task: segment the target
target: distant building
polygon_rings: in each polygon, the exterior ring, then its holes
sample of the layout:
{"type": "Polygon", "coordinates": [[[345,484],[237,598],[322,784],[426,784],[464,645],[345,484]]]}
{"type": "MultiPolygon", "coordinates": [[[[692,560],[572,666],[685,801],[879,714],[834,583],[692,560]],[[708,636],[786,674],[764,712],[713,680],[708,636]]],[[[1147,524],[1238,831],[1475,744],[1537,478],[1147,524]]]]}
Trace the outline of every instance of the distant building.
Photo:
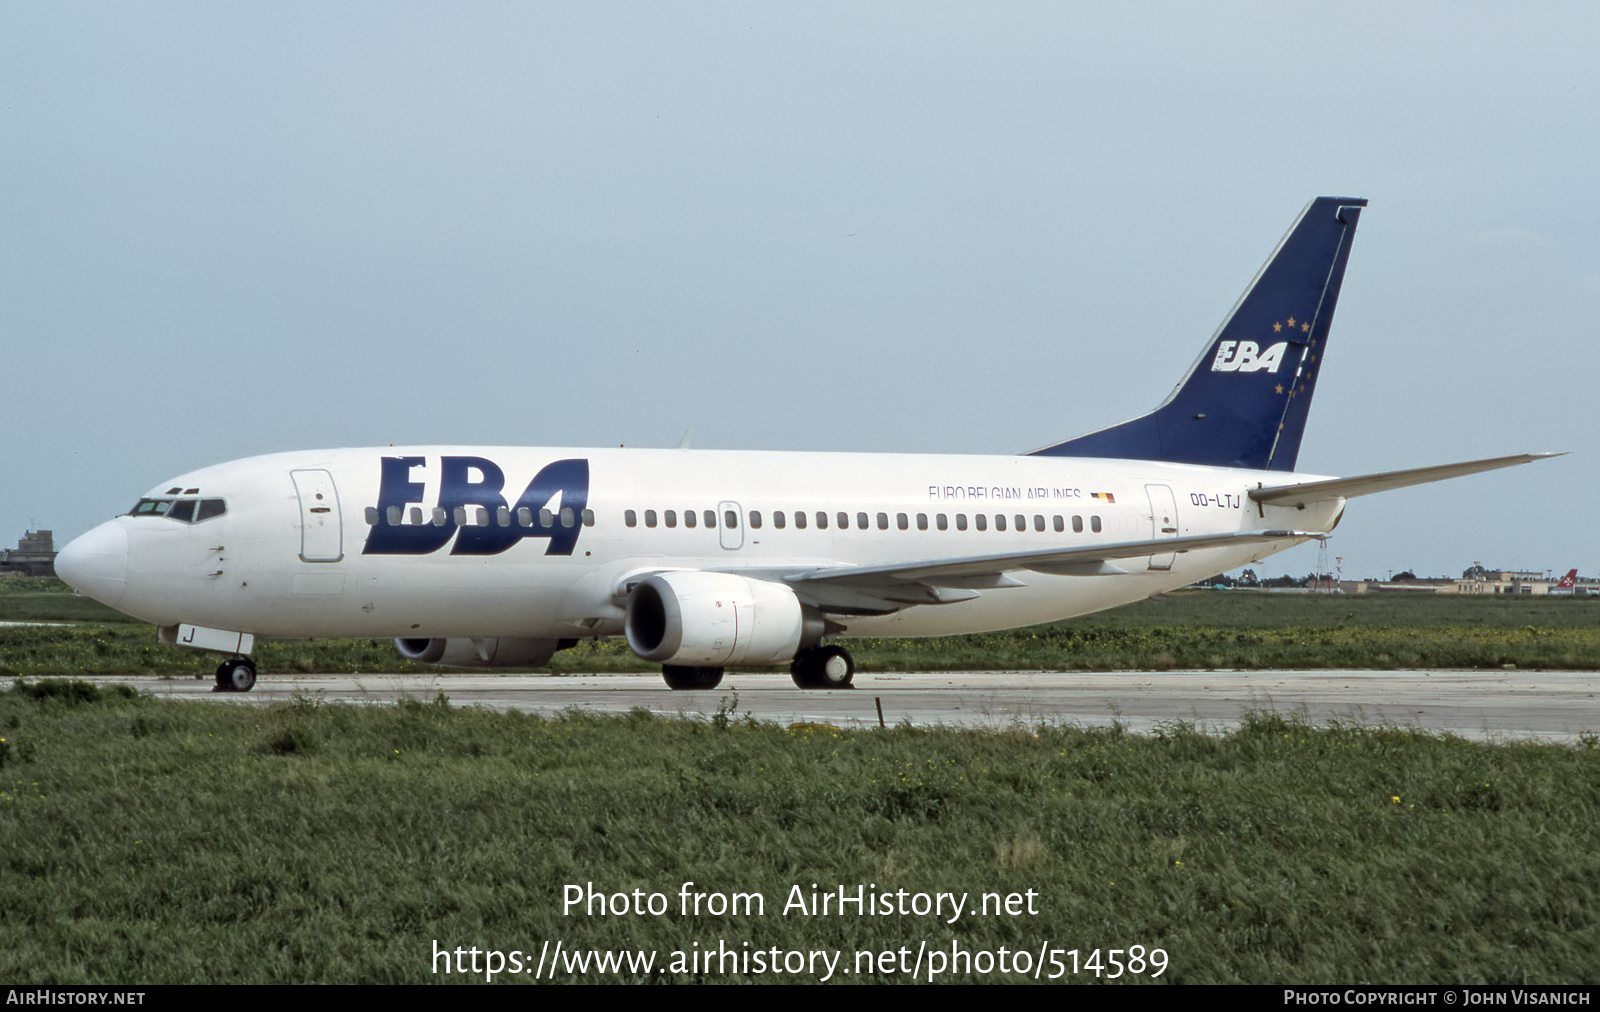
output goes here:
{"type": "Polygon", "coordinates": [[[0,572],[12,572],[38,576],[53,576],[56,551],[53,546],[53,530],[41,530],[36,532],[29,531],[19,541],[16,550],[0,549],[0,572]]]}
{"type": "MultiPolygon", "coordinates": [[[[1504,595],[1547,595],[1556,587],[1560,580],[1537,571],[1490,570],[1474,565],[1459,578],[1416,578],[1392,580],[1365,579],[1340,581],[1342,592],[1357,594],[1455,594],[1493,596],[1504,595]]],[[[1594,581],[1582,581],[1586,587],[1595,585],[1594,581]]]]}

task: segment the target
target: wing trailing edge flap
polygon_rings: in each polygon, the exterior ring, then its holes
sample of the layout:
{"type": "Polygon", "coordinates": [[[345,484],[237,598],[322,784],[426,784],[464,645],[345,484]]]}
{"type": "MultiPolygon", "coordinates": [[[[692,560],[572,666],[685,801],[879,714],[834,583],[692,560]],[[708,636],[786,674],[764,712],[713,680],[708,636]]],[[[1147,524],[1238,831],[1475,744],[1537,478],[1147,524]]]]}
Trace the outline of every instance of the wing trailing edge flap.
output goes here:
{"type": "Polygon", "coordinates": [[[1166,553],[1326,537],[1319,533],[1289,530],[1273,530],[1153,539],[1062,549],[1052,549],[863,567],[832,567],[785,574],[781,577],[803,601],[825,610],[861,614],[884,614],[915,605],[956,603],[978,597],[980,590],[1024,586],[1011,572],[1025,571],[1051,575],[1088,576],[1126,575],[1129,571],[1117,566],[1114,561],[1166,553]]]}
{"type": "Polygon", "coordinates": [[[1530,453],[1480,460],[1290,485],[1274,486],[1252,490],[1248,494],[1252,500],[1265,505],[1288,506],[1304,508],[1308,505],[1338,499],[1345,499],[1519,465],[1564,454],[1558,453],[1530,453]]]}

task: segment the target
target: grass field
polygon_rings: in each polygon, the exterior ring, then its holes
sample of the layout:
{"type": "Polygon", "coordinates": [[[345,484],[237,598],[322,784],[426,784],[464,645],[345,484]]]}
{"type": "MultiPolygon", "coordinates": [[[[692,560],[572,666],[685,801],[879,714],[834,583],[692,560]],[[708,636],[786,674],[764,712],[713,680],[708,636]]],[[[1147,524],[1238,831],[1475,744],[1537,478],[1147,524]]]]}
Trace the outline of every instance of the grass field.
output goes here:
{"type": "MultiPolygon", "coordinates": [[[[924,639],[867,639],[846,641],[860,670],[1084,670],[1393,668],[1600,668],[1600,598],[1494,598],[1283,595],[1255,592],[1188,592],[1045,626],[978,635],[924,639]]],[[[157,644],[154,628],[129,620],[50,581],[0,580],[0,621],[65,622],[65,626],[0,627],[0,674],[28,675],[129,674],[207,675],[218,658],[157,644]]],[[[267,641],[258,646],[257,660],[264,672],[334,673],[425,670],[401,659],[389,640],[267,641]]],[[[621,640],[590,641],[556,655],[549,670],[560,672],[652,671],[657,668],[634,657],[621,640]]]]}
{"type": "Polygon", "coordinates": [[[438,971],[434,946],[520,952],[530,968],[547,941],[573,955],[597,948],[651,952],[655,968],[561,973],[560,980],[695,982],[820,979],[824,970],[761,974],[688,963],[703,949],[836,953],[836,981],[912,979],[872,954],[867,978],[857,953],[989,953],[956,981],[1021,980],[1019,951],[1047,977],[1077,949],[1077,981],[1111,973],[1111,950],[1142,946],[1142,970],[1122,979],[1173,982],[1592,982],[1600,965],[1599,752],[1591,739],[1576,745],[1484,745],[1397,729],[1316,728],[1262,714],[1222,738],[1177,725],[1145,738],[1110,729],[1021,728],[1007,731],[789,729],[742,720],[732,702],[707,723],[571,714],[557,719],[456,709],[442,699],[382,707],[325,706],[312,699],[264,708],[171,703],[69,683],[33,683],[0,694],[0,977],[25,982],[405,982],[485,978],[438,971]],[[970,905],[960,917],[783,912],[794,886],[807,898],[815,890],[967,894],[970,905]],[[563,911],[564,886],[591,884],[605,893],[661,894],[665,914],[588,915],[563,911]],[[763,913],[679,912],[684,882],[695,892],[761,894],[763,913]],[[973,914],[983,893],[1015,898],[1014,913],[973,914]]]}

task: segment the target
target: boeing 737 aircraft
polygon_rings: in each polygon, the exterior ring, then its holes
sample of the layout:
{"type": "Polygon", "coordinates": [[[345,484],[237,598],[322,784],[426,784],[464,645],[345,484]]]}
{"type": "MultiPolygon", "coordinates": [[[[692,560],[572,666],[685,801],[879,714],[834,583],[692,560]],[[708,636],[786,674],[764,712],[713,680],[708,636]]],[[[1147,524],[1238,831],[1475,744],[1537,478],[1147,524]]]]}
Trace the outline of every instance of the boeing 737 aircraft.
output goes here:
{"type": "Polygon", "coordinates": [[[671,688],[714,688],[727,667],[790,664],[795,683],[806,688],[848,688],[854,665],[840,638],[968,633],[1046,622],[1125,604],[1250,563],[1333,530],[1351,497],[1529,462],[1531,454],[1342,479],[1296,473],[1294,468],[1363,199],[1312,200],[1166,402],[1140,418],[1015,456],[982,456],[427,446],[278,453],[203,468],[158,484],[127,512],[72,541],[57,558],[57,572],[80,592],[159,627],[161,641],[226,654],[215,675],[220,690],[248,691],[257,677],[251,655],[257,637],[394,637],[404,658],[461,667],[538,666],[583,638],[623,636],[637,656],[660,664],[671,688]]]}

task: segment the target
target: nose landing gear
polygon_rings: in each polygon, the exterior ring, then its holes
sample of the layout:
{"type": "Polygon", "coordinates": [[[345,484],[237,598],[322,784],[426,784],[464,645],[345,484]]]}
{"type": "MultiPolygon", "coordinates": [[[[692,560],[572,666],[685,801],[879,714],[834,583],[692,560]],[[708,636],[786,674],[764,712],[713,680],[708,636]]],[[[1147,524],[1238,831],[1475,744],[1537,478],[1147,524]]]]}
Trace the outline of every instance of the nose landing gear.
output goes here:
{"type": "Polygon", "coordinates": [[[225,692],[246,692],[252,689],[256,681],[257,672],[254,663],[247,658],[232,658],[222,662],[216,669],[216,691],[225,692]]]}

